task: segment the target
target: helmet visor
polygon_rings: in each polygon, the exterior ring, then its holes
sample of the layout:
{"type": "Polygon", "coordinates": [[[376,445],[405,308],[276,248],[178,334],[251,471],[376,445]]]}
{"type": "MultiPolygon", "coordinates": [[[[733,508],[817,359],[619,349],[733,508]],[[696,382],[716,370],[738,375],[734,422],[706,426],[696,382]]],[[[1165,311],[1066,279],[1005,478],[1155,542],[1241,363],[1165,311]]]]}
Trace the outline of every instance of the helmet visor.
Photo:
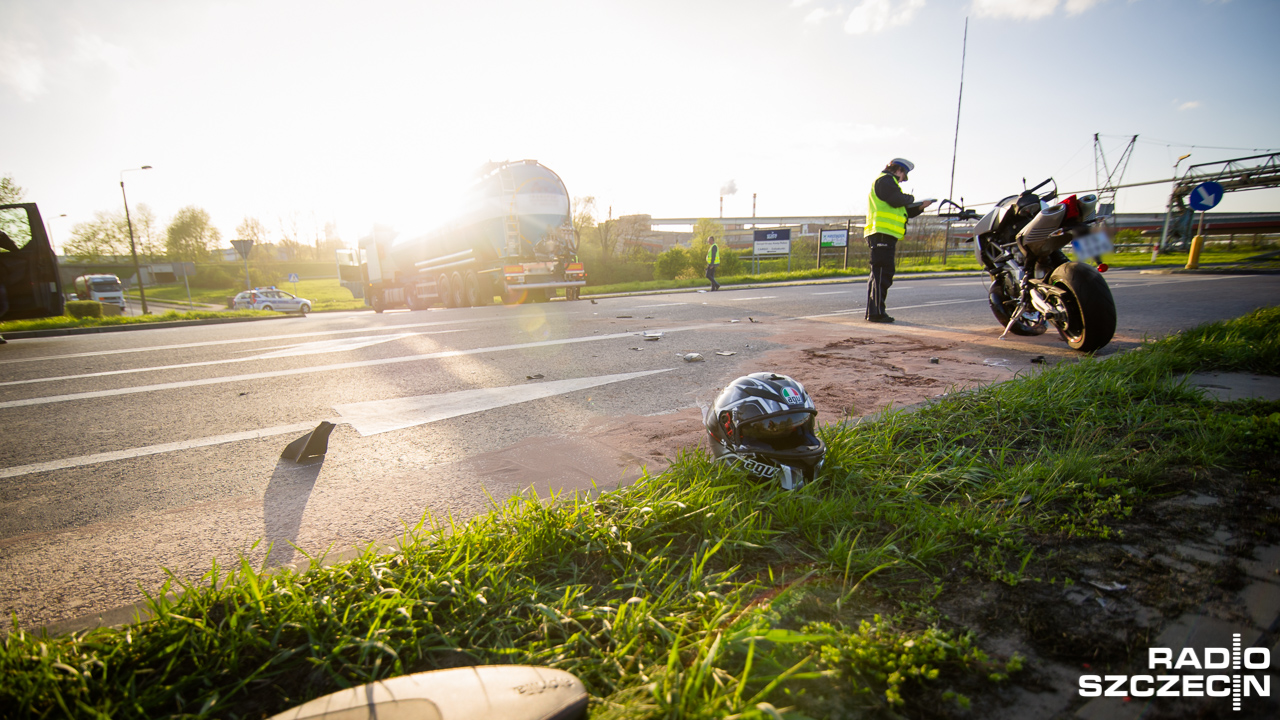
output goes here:
{"type": "Polygon", "coordinates": [[[769,416],[742,424],[739,429],[744,438],[767,440],[782,438],[812,423],[814,415],[809,412],[799,411],[769,416]]]}

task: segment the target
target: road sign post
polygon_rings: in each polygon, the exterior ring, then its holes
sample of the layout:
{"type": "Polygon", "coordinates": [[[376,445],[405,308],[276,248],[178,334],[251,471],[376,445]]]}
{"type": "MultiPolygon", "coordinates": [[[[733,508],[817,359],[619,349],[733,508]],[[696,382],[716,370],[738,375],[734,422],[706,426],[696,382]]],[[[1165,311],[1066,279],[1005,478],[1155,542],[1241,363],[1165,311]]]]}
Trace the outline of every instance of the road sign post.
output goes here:
{"type": "Polygon", "coordinates": [[[231,240],[231,243],[244,260],[245,264],[246,282],[246,290],[252,290],[250,278],[248,261],[250,252],[254,245],[254,241],[250,239],[231,240]]]}
{"type": "Polygon", "coordinates": [[[296,285],[299,280],[299,277],[297,273],[289,273],[288,277],[288,281],[292,283],[295,297],[297,294],[297,290],[296,285]]]}
{"type": "Polygon", "coordinates": [[[1200,212],[1199,228],[1197,234],[1192,240],[1185,269],[1197,269],[1199,257],[1203,246],[1203,237],[1205,213],[1217,205],[1225,194],[1225,190],[1220,183],[1209,181],[1200,184],[1190,193],[1189,198],[1191,208],[1200,212]]]}

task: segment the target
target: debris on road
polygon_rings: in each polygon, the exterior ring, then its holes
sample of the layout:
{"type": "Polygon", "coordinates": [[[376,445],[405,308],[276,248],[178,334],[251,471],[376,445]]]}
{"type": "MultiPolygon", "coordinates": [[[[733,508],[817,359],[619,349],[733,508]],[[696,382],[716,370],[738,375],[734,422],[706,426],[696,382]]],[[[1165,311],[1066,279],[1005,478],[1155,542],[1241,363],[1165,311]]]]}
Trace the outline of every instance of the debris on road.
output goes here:
{"type": "Polygon", "coordinates": [[[526,375],[526,379],[530,380],[543,379],[545,375],[541,374],[534,374],[532,375],[526,375]]]}
{"type": "Polygon", "coordinates": [[[1045,356],[1041,355],[1030,358],[1030,362],[1033,364],[1042,364],[1046,362],[1045,356]]]}
{"type": "Polygon", "coordinates": [[[732,356],[736,354],[736,352],[730,351],[716,351],[715,355],[722,356],[732,356]]]}
{"type": "Polygon", "coordinates": [[[616,318],[621,319],[631,319],[635,316],[629,315],[618,315],[620,316],[616,316],[616,318]]]}
{"type": "Polygon", "coordinates": [[[647,341],[654,341],[659,340],[664,337],[664,332],[649,332],[647,331],[642,334],[643,339],[647,341]]]}
{"type": "Polygon", "coordinates": [[[941,360],[937,357],[930,357],[929,359],[929,363],[932,364],[939,364],[941,360]]]}
{"type": "Polygon", "coordinates": [[[683,355],[683,360],[686,362],[701,362],[706,359],[700,354],[691,352],[683,355]]]}
{"type": "Polygon", "coordinates": [[[330,434],[335,426],[332,422],[321,421],[315,430],[288,444],[280,457],[298,463],[308,458],[324,456],[327,452],[327,445],[330,434]]]}

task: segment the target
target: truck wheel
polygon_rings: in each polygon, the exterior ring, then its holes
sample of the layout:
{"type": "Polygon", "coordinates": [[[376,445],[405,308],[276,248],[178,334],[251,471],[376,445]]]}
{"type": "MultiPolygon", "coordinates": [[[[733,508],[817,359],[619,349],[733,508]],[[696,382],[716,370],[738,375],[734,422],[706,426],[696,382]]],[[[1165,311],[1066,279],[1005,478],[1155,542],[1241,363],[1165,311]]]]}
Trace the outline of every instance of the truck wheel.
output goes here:
{"type": "Polygon", "coordinates": [[[580,292],[581,288],[577,287],[570,287],[566,289],[566,301],[576,301],[580,299],[580,292]]]}
{"type": "Polygon", "coordinates": [[[442,305],[447,308],[452,308],[457,306],[453,303],[453,295],[451,291],[448,275],[442,274],[437,278],[436,285],[436,293],[442,305]]]}
{"type": "Polygon", "coordinates": [[[454,303],[453,307],[463,308],[471,306],[468,302],[467,293],[462,276],[459,272],[454,272],[450,279],[450,285],[451,295],[454,303]]]}
{"type": "Polygon", "coordinates": [[[502,294],[502,300],[503,304],[508,306],[521,304],[524,299],[524,292],[515,287],[506,287],[502,294]]]}
{"type": "Polygon", "coordinates": [[[543,303],[548,302],[548,295],[546,289],[536,289],[528,291],[528,301],[536,303],[543,303]]]}
{"type": "MultiPolygon", "coordinates": [[[[468,271],[464,279],[464,286],[466,293],[467,305],[474,307],[479,307],[489,305],[492,300],[492,295],[487,295],[482,287],[479,279],[474,272],[468,271]]],[[[488,283],[486,281],[483,286],[488,287],[488,283]]]]}
{"type": "Polygon", "coordinates": [[[416,296],[416,285],[412,283],[405,286],[403,291],[405,296],[406,304],[410,310],[415,311],[425,309],[421,299],[416,296]]]}

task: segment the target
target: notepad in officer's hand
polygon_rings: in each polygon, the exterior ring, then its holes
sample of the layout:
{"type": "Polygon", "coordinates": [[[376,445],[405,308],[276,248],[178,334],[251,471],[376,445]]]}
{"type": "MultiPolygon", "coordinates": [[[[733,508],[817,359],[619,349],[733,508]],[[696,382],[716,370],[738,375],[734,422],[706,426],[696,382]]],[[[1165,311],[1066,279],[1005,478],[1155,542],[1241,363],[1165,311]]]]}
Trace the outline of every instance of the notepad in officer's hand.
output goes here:
{"type": "Polygon", "coordinates": [[[937,199],[933,198],[927,198],[910,203],[907,207],[912,208],[916,208],[926,203],[935,203],[937,199]]]}

